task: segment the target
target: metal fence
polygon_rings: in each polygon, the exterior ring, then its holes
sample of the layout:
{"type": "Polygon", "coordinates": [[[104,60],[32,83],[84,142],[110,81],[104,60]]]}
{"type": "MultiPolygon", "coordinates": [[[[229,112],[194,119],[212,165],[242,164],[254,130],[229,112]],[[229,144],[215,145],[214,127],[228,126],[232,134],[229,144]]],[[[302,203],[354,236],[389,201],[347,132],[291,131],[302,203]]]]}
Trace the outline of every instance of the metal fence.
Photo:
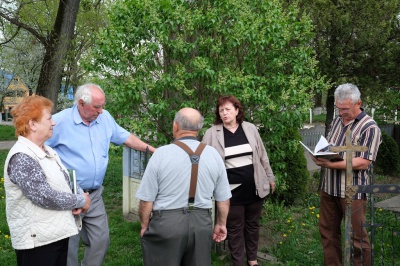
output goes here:
{"type": "Polygon", "coordinates": [[[302,142],[309,147],[314,147],[318,142],[320,138],[320,137],[325,135],[325,126],[319,124],[315,126],[310,128],[305,128],[300,130],[300,134],[302,138],[302,142]]]}
{"type": "Polygon", "coordinates": [[[358,192],[367,193],[369,200],[369,222],[363,224],[363,227],[367,228],[370,237],[371,249],[371,266],[375,265],[399,265],[400,258],[399,254],[400,242],[399,233],[400,224],[398,218],[400,207],[400,200],[399,195],[390,198],[393,194],[400,194],[400,186],[397,184],[375,184],[372,172],[370,175],[370,185],[364,186],[358,186],[358,192]],[[389,194],[389,199],[379,201],[375,196],[375,194],[385,195],[389,194]],[[390,211],[396,218],[394,219],[387,213],[383,215],[377,215],[377,212],[390,211]],[[391,222],[387,221],[391,219],[393,220],[391,222]]]}

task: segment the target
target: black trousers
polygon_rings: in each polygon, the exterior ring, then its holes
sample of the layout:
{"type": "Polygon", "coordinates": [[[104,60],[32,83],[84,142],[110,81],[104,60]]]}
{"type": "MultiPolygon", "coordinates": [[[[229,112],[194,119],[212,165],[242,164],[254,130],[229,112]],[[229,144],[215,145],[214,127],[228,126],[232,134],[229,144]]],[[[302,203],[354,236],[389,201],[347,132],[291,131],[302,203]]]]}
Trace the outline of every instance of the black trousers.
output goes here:
{"type": "Polygon", "coordinates": [[[66,266],[67,262],[68,244],[70,238],[66,238],[43,246],[36,247],[32,249],[19,250],[15,250],[17,258],[17,262],[18,266],[66,266]]]}
{"type": "Polygon", "coordinates": [[[263,209],[264,199],[257,200],[259,201],[244,205],[231,205],[227,219],[227,229],[228,233],[227,237],[228,241],[228,246],[231,253],[232,262],[234,266],[242,266],[245,262],[245,251],[246,249],[247,260],[250,261],[257,260],[258,242],[259,241],[260,217],[263,209]]]}

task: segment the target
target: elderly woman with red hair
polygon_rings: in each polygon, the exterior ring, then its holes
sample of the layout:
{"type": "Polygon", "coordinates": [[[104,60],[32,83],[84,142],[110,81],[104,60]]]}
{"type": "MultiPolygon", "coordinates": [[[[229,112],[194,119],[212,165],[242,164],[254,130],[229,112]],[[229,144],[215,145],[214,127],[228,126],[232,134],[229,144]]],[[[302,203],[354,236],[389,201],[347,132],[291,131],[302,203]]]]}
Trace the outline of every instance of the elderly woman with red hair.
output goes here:
{"type": "Polygon", "coordinates": [[[34,95],[26,98],[11,110],[14,121],[15,130],[18,140],[7,156],[4,169],[4,183],[6,194],[6,214],[11,236],[12,245],[16,252],[18,265],[66,265],[69,237],[78,234],[78,229],[74,217],[89,208],[90,198],[78,187],[78,194],[72,193],[69,175],[55,151],[43,143],[52,136],[52,129],[55,124],[52,119],[51,112],[53,105],[51,101],[41,96],[34,95]]]}

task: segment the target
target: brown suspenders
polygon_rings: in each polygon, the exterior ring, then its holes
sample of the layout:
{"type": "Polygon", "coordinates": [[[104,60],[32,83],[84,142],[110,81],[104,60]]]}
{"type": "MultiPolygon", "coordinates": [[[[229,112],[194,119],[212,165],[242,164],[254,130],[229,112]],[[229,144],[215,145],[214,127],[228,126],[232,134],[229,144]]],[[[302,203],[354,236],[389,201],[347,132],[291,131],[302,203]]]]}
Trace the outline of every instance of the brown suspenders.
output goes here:
{"type": "Polygon", "coordinates": [[[189,195],[189,209],[192,210],[193,208],[196,190],[198,173],[198,168],[200,157],[200,156],[206,145],[207,144],[205,144],[201,142],[194,153],[187,145],[182,142],[177,140],[177,141],[172,142],[177,145],[188,153],[189,156],[192,164],[191,177],[189,195]]]}

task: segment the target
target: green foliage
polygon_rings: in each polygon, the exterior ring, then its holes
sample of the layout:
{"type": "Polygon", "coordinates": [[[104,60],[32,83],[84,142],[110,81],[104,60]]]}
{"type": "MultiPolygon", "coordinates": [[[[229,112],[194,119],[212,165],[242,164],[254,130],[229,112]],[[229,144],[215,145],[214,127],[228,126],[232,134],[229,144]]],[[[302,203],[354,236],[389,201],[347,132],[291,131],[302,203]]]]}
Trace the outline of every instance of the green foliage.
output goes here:
{"type": "MultiPolygon", "coordinates": [[[[308,13],[312,20],[315,28],[315,37],[311,44],[315,49],[319,67],[322,74],[326,76],[332,83],[332,90],[329,91],[327,103],[328,113],[333,110],[333,90],[340,84],[346,82],[352,82],[358,85],[361,91],[364,105],[376,108],[378,113],[381,111],[389,117],[391,110],[397,109],[400,98],[398,86],[399,82],[398,67],[400,60],[400,48],[399,43],[400,35],[399,26],[400,0],[387,0],[383,1],[369,0],[336,1],[322,0],[315,1],[303,0],[291,0],[284,3],[297,2],[304,12],[308,13]]],[[[327,117],[328,122],[333,117],[327,117]]]]}
{"type": "MultiPolygon", "coordinates": [[[[63,39],[66,35],[57,31],[62,28],[73,29],[74,36],[69,40],[70,48],[63,59],[52,51],[45,60],[47,66],[54,61],[60,60],[59,64],[49,70],[53,72],[44,76],[58,80],[54,73],[56,69],[64,70],[57,83],[61,82],[68,87],[70,85],[76,87],[89,73],[84,72],[80,65],[79,61],[93,43],[94,33],[106,25],[107,18],[105,14],[108,9],[107,5],[114,0],[106,0],[98,1],[86,0],[76,1],[35,1],[13,0],[0,2],[9,2],[0,5],[0,22],[2,26],[0,37],[0,52],[1,56],[0,69],[4,69],[8,72],[18,74],[29,88],[31,92],[40,92],[55,103],[61,85],[50,86],[50,82],[45,82],[38,87],[40,72],[45,69],[42,65],[46,51],[54,47],[55,43],[50,43],[53,37],[57,36],[61,39],[60,44],[68,43],[63,39]],[[79,7],[75,24],[74,16],[68,12],[78,9],[70,6],[75,2],[79,7]],[[66,18],[66,22],[72,24],[65,27],[60,18],[56,23],[57,13],[66,18]],[[60,3],[65,3],[69,8],[60,9],[60,3]],[[48,89],[43,88],[49,85],[48,89]]],[[[63,50],[58,47],[57,52],[63,50]]]]}
{"type": "Polygon", "coordinates": [[[287,128],[299,129],[303,122],[302,114],[312,106],[312,98],[315,92],[327,90],[324,79],[320,77],[310,42],[313,36],[311,20],[300,13],[294,4],[284,11],[279,0],[265,1],[233,0],[193,1],[171,0],[129,0],[117,2],[110,10],[110,21],[108,26],[97,39],[97,46],[89,56],[85,66],[91,71],[98,71],[104,78],[100,83],[107,93],[107,108],[119,118],[118,122],[143,138],[147,138],[154,145],[162,145],[168,143],[172,138],[171,126],[175,112],[184,107],[195,107],[206,117],[204,130],[211,126],[214,119],[213,109],[218,95],[231,94],[237,96],[244,106],[247,114],[245,119],[260,126],[260,133],[265,142],[278,182],[288,174],[285,160],[287,151],[292,151],[293,142],[281,142],[287,128]]]}
{"type": "Polygon", "coordinates": [[[0,125],[0,141],[11,140],[15,140],[17,139],[15,135],[15,130],[13,126],[4,125],[0,125]]]}
{"type": "MultiPolygon", "coordinates": [[[[277,199],[285,203],[285,205],[292,205],[295,203],[301,203],[305,198],[308,193],[308,183],[310,179],[310,175],[307,169],[307,162],[303,150],[298,143],[301,138],[299,131],[290,128],[285,131],[285,134],[282,138],[282,143],[288,143],[289,147],[290,147],[285,154],[284,162],[286,171],[284,176],[277,187],[276,193],[275,193],[273,198],[277,199]]],[[[273,167],[274,165],[273,160],[271,163],[273,167]]],[[[272,153],[275,150],[271,150],[272,153]]]]}
{"type": "Polygon", "coordinates": [[[379,148],[376,161],[376,173],[385,175],[398,176],[400,173],[400,154],[398,145],[394,139],[386,133],[387,132],[382,131],[382,142],[379,148]]]}
{"type": "MultiPolygon", "coordinates": [[[[307,205],[303,207],[295,206],[287,207],[282,204],[278,204],[267,201],[264,208],[265,216],[268,217],[267,225],[272,227],[271,232],[274,239],[272,245],[263,248],[278,259],[281,265],[321,265],[323,261],[323,255],[318,228],[319,212],[319,205],[307,205]],[[303,249],[296,247],[305,247],[303,249]],[[272,216],[270,219],[268,216],[272,216]]],[[[313,194],[312,197],[318,200],[318,194],[313,194]]]]}
{"type": "Polygon", "coordinates": [[[377,123],[387,123],[394,122],[397,115],[398,104],[400,101],[400,91],[397,87],[395,88],[391,88],[381,91],[377,91],[375,90],[373,99],[379,108],[376,108],[375,115],[377,123]]]}
{"type": "Polygon", "coordinates": [[[3,178],[4,163],[8,153],[8,150],[0,150],[0,257],[1,265],[17,265],[16,260],[15,253],[11,245],[10,232],[7,223],[5,211],[6,206],[5,201],[4,176],[3,178]]]}
{"type": "Polygon", "coordinates": [[[317,122],[324,123],[326,119],[326,114],[319,114],[321,115],[317,115],[313,116],[313,122],[317,122]]]}

